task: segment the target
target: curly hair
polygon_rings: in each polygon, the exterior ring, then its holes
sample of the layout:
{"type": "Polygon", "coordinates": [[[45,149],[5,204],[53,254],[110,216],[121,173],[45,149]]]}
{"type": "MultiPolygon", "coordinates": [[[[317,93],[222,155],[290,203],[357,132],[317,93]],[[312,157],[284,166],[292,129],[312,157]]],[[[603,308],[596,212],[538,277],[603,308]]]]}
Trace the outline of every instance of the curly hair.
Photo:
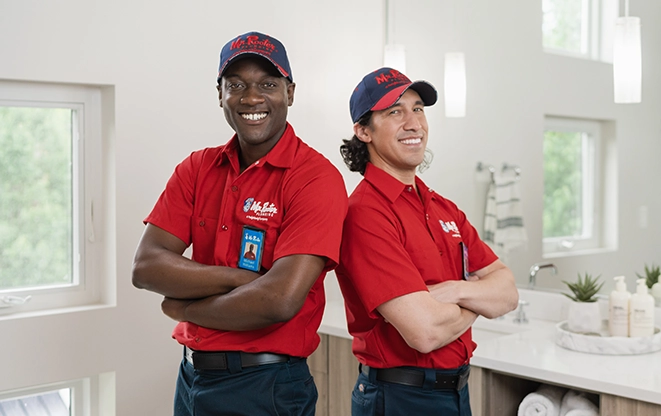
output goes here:
{"type": "MultiPolygon", "coordinates": [[[[347,167],[353,172],[358,172],[362,175],[364,175],[367,164],[370,160],[367,144],[359,139],[355,134],[350,140],[343,139],[343,143],[340,147],[340,152],[347,167]]],[[[433,159],[433,154],[430,149],[425,149],[424,159],[418,167],[418,171],[421,173],[428,169],[433,159]]],[[[363,126],[369,126],[371,120],[372,112],[370,111],[358,120],[358,123],[363,126]]]]}
{"type": "MultiPolygon", "coordinates": [[[[370,159],[366,143],[359,140],[357,136],[355,135],[349,140],[343,138],[343,143],[340,147],[340,152],[347,167],[353,172],[358,172],[362,175],[364,175],[367,164],[370,159]]],[[[368,126],[371,120],[372,112],[370,111],[357,120],[359,125],[368,126]]]]}

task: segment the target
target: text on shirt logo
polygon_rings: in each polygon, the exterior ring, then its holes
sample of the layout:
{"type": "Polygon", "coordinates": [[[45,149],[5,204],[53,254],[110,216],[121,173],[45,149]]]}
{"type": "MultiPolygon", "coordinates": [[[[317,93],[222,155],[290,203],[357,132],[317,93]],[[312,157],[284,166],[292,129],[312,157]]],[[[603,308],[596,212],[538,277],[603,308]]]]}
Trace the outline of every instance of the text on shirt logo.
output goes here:
{"type": "Polygon", "coordinates": [[[247,215],[247,218],[260,221],[267,221],[271,217],[278,213],[278,209],[274,203],[267,201],[263,202],[257,201],[253,198],[247,198],[244,202],[243,211],[247,213],[251,213],[254,215],[247,215]]]}
{"type": "Polygon", "coordinates": [[[441,220],[439,220],[439,222],[444,232],[448,233],[453,232],[452,237],[459,237],[460,239],[461,235],[460,232],[455,222],[451,221],[445,222],[441,220]]]}

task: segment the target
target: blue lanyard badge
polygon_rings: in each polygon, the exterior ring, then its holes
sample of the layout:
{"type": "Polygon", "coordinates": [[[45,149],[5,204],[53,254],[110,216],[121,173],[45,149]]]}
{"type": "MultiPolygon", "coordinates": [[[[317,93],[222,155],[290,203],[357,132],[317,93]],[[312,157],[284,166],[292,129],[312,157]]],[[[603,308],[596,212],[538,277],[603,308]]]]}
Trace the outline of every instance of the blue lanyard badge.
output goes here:
{"type": "Polygon", "coordinates": [[[459,243],[461,249],[462,261],[463,279],[468,281],[469,273],[468,254],[468,250],[466,245],[462,242],[459,243]]]}
{"type": "Polygon", "coordinates": [[[252,271],[259,272],[261,267],[261,261],[265,234],[265,230],[249,226],[243,226],[243,229],[239,257],[238,267],[252,271]]]}

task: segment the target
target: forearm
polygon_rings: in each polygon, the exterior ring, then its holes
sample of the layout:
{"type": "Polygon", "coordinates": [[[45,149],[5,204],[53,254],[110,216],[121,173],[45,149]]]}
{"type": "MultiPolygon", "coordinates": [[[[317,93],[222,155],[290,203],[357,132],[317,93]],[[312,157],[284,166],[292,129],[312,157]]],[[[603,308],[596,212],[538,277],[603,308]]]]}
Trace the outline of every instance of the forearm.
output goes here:
{"type": "Polygon", "coordinates": [[[515,309],[518,304],[518,291],[512,279],[502,272],[495,272],[494,275],[476,281],[464,282],[463,288],[460,292],[460,297],[458,304],[488,318],[494,318],[505,314],[515,309]]]}
{"type": "Polygon", "coordinates": [[[468,281],[458,280],[452,280],[428,286],[431,296],[440,302],[454,303],[488,318],[498,317],[516,308],[518,304],[518,291],[516,287],[514,277],[510,269],[503,264],[499,259],[489,265],[475,272],[468,281]]]}
{"type": "Polygon", "coordinates": [[[259,277],[257,273],[245,270],[219,266],[213,266],[197,263],[180,255],[163,249],[162,252],[142,256],[134,262],[133,271],[133,281],[135,286],[144,289],[158,293],[168,297],[180,299],[197,299],[219,294],[224,294],[259,277]]]}
{"type": "Polygon", "coordinates": [[[135,287],[152,291],[171,298],[184,299],[197,299],[219,294],[226,293],[259,277],[259,274],[244,270],[226,267],[206,265],[195,262],[183,256],[187,244],[172,234],[152,224],[147,224],[135,254],[132,272],[132,282],[135,287]]]}
{"type": "Polygon", "coordinates": [[[450,303],[442,303],[432,298],[428,292],[416,292],[390,300],[379,307],[378,311],[397,329],[409,346],[423,353],[428,353],[444,346],[455,340],[471,326],[477,317],[474,312],[450,303]]]}
{"type": "Polygon", "coordinates": [[[475,321],[478,315],[474,312],[465,308],[459,307],[459,316],[452,322],[448,322],[438,325],[437,329],[440,333],[437,339],[437,343],[433,349],[437,349],[449,344],[458,338],[470,328],[475,321]]]}
{"type": "Polygon", "coordinates": [[[262,277],[239,287],[226,294],[216,295],[193,301],[184,301],[166,298],[161,306],[165,314],[178,321],[188,321],[209,328],[223,330],[251,330],[290,320],[299,312],[325,264],[325,259],[316,256],[302,255],[294,255],[277,260],[272,268],[262,277]]]}
{"type": "Polygon", "coordinates": [[[281,322],[285,322],[293,316],[282,314],[280,310],[275,304],[277,300],[269,297],[267,293],[259,294],[259,289],[253,288],[253,290],[239,290],[223,295],[217,295],[191,302],[186,307],[182,320],[194,323],[207,328],[232,331],[242,331],[260,329],[281,322]],[[251,298],[260,300],[251,303],[251,298]]]}

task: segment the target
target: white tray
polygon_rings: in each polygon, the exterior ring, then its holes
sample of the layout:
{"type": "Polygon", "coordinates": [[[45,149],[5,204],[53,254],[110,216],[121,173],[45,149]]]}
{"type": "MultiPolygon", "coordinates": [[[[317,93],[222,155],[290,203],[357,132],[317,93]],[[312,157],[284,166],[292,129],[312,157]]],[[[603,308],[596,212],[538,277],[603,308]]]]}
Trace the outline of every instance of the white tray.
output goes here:
{"type": "MultiPolygon", "coordinates": [[[[595,354],[612,355],[632,355],[656,352],[661,350],[661,330],[656,326],[655,332],[652,336],[644,337],[632,337],[608,336],[607,330],[602,330],[601,334],[582,334],[569,331],[567,325],[567,321],[562,321],[556,325],[556,344],[562,347],[575,351],[595,354]]],[[[607,321],[603,321],[605,322],[604,328],[607,328],[607,321]]]]}

